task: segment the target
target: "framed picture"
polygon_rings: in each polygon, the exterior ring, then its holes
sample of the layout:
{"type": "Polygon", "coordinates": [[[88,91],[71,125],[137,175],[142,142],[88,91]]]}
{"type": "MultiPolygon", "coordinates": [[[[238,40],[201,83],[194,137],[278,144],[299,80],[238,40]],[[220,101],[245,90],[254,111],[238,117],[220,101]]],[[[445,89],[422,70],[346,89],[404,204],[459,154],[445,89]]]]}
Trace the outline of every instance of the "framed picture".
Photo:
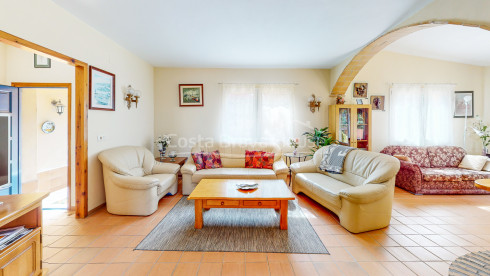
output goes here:
{"type": "Polygon", "coordinates": [[[179,99],[180,105],[178,105],[182,107],[189,106],[203,106],[203,84],[179,84],[179,99]]]}
{"type": "Polygon", "coordinates": [[[51,68],[51,59],[41,55],[34,54],[34,68],[51,68]]]}
{"type": "Polygon", "coordinates": [[[353,97],[356,98],[367,98],[367,92],[368,84],[366,83],[354,83],[353,97]]]}
{"type": "Polygon", "coordinates": [[[356,103],[359,105],[362,105],[363,104],[363,100],[361,99],[356,99],[356,103]]]}
{"type": "Polygon", "coordinates": [[[93,110],[98,110],[115,111],[115,75],[106,71],[100,69],[92,66],[90,66],[89,75],[89,108],[93,110]]]}
{"type": "Polygon", "coordinates": [[[372,110],[376,110],[385,111],[385,96],[372,96],[370,97],[370,101],[372,108],[372,110]]]}
{"type": "Polygon", "coordinates": [[[454,118],[465,118],[466,113],[468,118],[473,118],[474,116],[474,110],[473,91],[455,91],[454,113],[454,118]]]}

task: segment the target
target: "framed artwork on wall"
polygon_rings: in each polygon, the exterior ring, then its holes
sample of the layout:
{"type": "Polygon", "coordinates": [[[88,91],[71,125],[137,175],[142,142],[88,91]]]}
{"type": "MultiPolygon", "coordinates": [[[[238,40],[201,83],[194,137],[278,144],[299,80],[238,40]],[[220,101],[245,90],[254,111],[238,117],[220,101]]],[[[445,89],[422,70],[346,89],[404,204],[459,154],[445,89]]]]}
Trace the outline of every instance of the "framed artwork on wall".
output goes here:
{"type": "Polygon", "coordinates": [[[454,118],[465,118],[465,114],[469,118],[473,118],[474,116],[474,104],[473,91],[455,91],[454,106],[454,118]]]}
{"type": "Polygon", "coordinates": [[[203,106],[203,84],[179,84],[179,106],[183,107],[190,106],[203,106]]]}
{"type": "Polygon", "coordinates": [[[354,83],[353,96],[355,98],[367,98],[367,93],[368,83],[354,83]]]}
{"type": "Polygon", "coordinates": [[[370,100],[373,112],[375,110],[385,111],[385,96],[371,96],[370,100]]]}
{"type": "Polygon", "coordinates": [[[90,65],[89,76],[89,108],[92,110],[96,110],[115,111],[115,75],[101,69],[91,66],[90,65]]]}
{"type": "Polygon", "coordinates": [[[34,54],[34,68],[51,68],[51,59],[41,55],[34,54]]]}

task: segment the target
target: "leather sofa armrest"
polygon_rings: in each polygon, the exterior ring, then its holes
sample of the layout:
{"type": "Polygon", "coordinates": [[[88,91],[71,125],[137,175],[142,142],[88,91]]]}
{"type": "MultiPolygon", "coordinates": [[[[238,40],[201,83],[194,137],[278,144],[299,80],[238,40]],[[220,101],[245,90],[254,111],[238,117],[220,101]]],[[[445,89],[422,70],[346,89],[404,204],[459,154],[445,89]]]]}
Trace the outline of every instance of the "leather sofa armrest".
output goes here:
{"type": "Polygon", "coordinates": [[[294,163],[290,165],[290,169],[291,169],[293,173],[312,173],[317,172],[317,167],[312,159],[311,159],[307,161],[294,163]]]}
{"type": "Polygon", "coordinates": [[[152,169],[152,174],[177,174],[180,168],[181,167],[177,164],[167,163],[159,162],[155,161],[155,162],[152,169]]]}
{"type": "Polygon", "coordinates": [[[181,171],[182,174],[188,174],[193,175],[196,171],[197,170],[194,162],[192,158],[193,157],[189,157],[184,165],[182,166],[181,171]]]}
{"type": "Polygon", "coordinates": [[[276,175],[282,174],[286,174],[289,173],[289,170],[284,160],[282,159],[279,160],[274,162],[273,165],[273,169],[276,175]]]}
{"type": "Polygon", "coordinates": [[[126,176],[115,173],[111,173],[112,182],[116,185],[122,188],[136,190],[144,190],[149,189],[159,184],[159,180],[156,178],[146,177],[126,176]]]}
{"type": "Polygon", "coordinates": [[[358,186],[344,189],[339,192],[340,197],[354,203],[364,204],[373,202],[378,200],[385,196],[389,190],[388,186],[381,184],[365,184],[367,185],[358,186]]]}

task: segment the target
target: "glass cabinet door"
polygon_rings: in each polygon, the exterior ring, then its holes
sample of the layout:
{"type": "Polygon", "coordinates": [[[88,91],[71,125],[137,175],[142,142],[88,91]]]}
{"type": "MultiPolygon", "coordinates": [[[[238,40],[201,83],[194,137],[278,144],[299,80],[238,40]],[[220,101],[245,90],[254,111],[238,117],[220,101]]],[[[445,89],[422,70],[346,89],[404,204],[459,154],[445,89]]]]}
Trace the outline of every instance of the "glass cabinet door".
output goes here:
{"type": "Polygon", "coordinates": [[[351,140],[351,109],[349,108],[339,108],[339,127],[338,140],[340,144],[350,146],[351,140]]]}
{"type": "Polygon", "coordinates": [[[356,132],[357,144],[357,148],[368,150],[370,150],[368,148],[369,144],[368,143],[370,134],[369,131],[369,109],[367,108],[358,108],[357,111],[357,117],[356,122],[357,130],[356,128],[357,134],[356,132]]]}

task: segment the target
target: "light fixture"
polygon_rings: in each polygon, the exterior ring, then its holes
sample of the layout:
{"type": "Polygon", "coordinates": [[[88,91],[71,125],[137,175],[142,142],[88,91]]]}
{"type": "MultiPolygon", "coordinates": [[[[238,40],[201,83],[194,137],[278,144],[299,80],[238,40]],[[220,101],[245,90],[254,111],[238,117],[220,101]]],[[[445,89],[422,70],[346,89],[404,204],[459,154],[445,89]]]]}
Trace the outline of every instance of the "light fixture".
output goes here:
{"type": "Polygon", "coordinates": [[[56,111],[59,115],[63,114],[65,106],[65,105],[62,104],[60,98],[58,101],[54,100],[51,101],[51,104],[56,107],[56,111]]]}
{"type": "Polygon", "coordinates": [[[137,105],[140,97],[140,93],[132,88],[130,84],[126,89],[125,100],[127,102],[127,106],[129,110],[131,107],[131,103],[134,102],[137,109],[137,105]]]}
{"type": "Polygon", "coordinates": [[[313,114],[315,111],[315,109],[316,107],[319,112],[319,109],[322,99],[321,97],[316,97],[313,93],[309,99],[309,104],[310,110],[313,114]]]}

